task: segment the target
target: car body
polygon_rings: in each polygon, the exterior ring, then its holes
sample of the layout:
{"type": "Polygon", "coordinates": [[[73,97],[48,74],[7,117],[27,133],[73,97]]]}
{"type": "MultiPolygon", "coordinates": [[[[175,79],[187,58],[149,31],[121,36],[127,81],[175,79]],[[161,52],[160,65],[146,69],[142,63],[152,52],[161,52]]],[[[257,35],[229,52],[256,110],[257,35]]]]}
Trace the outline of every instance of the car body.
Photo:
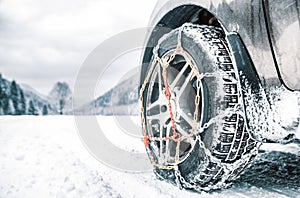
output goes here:
{"type": "MultiPolygon", "coordinates": [[[[227,34],[233,33],[237,33],[246,50],[249,55],[248,57],[252,63],[259,77],[261,85],[264,87],[283,84],[288,90],[300,90],[300,31],[299,27],[300,19],[300,0],[250,0],[188,0],[159,0],[153,12],[149,25],[153,27],[153,31],[148,35],[147,46],[154,46],[157,41],[165,31],[155,31],[155,28],[162,27],[173,29],[179,27],[184,23],[199,20],[197,17],[202,18],[199,23],[203,24],[212,23],[208,21],[213,18],[215,25],[222,27],[227,34]]],[[[150,62],[149,47],[144,54],[143,62],[150,62]]]]}
{"type": "Polygon", "coordinates": [[[142,125],[146,150],[159,178],[164,179],[178,186],[199,191],[223,188],[241,173],[251,162],[256,155],[261,142],[269,141],[282,142],[294,138],[295,129],[299,126],[299,111],[295,117],[289,117],[279,111],[275,103],[282,100],[278,90],[284,93],[290,93],[294,100],[292,109],[298,110],[300,102],[300,32],[299,25],[300,21],[299,0],[250,0],[162,0],[157,3],[150,21],[151,30],[147,36],[145,49],[143,53],[140,84],[140,98],[142,125]]]}

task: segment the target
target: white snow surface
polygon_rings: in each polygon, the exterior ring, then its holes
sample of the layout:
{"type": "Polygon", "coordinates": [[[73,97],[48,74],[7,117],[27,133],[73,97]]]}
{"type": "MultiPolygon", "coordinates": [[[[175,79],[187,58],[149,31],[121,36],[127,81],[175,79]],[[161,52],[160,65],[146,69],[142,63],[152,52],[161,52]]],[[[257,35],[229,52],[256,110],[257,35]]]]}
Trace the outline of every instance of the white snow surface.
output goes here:
{"type": "MultiPolygon", "coordinates": [[[[184,190],[180,190],[176,187],[163,181],[157,180],[153,172],[137,173],[127,173],[113,169],[97,161],[84,147],[77,133],[73,116],[46,116],[42,117],[26,116],[18,117],[4,116],[0,118],[0,197],[85,197],[187,197],[191,198],[200,196],[200,194],[184,190]]],[[[284,194],[274,191],[253,186],[244,185],[239,187],[235,186],[231,188],[209,193],[205,192],[201,193],[201,197],[287,197],[285,192],[284,194]]],[[[107,117],[99,116],[97,119],[104,123],[107,127],[115,125],[113,117],[107,117]]],[[[133,141],[132,146],[139,150],[143,144],[141,141],[133,141]]],[[[123,141],[116,141],[115,144],[119,144],[123,141]]]]}

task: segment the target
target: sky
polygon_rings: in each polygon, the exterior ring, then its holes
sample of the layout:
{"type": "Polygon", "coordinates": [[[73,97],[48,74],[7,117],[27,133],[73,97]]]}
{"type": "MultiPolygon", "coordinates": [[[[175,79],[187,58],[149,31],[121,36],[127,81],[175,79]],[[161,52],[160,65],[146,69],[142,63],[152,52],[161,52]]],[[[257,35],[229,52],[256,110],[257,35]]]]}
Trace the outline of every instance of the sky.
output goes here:
{"type": "MultiPolygon", "coordinates": [[[[0,73],[8,80],[15,80],[19,83],[27,84],[43,94],[48,94],[53,86],[58,81],[63,81],[69,83],[72,89],[77,74],[83,62],[90,52],[102,42],[112,36],[127,30],[135,28],[146,27],[148,23],[155,4],[156,0],[80,0],[0,0],[0,73]]],[[[127,71],[121,70],[111,68],[104,76],[101,81],[105,88],[98,91],[99,95],[115,84],[120,76],[127,71]],[[110,77],[105,80],[105,76],[110,77]],[[114,75],[116,79],[112,78],[114,75]]],[[[129,59],[133,61],[128,68],[128,72],[133,67],[137,67],[139,55],[137,52],[133,52],[114,62],[120,65],[123,59],[127,64],[129,59]]]]}

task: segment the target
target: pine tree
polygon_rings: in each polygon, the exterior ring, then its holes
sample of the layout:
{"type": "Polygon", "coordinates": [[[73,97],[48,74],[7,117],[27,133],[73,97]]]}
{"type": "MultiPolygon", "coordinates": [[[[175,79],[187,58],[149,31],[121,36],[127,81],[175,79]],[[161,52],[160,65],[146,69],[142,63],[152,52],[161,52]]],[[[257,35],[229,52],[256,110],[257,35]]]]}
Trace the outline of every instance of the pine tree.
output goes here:
{"type": "Polygon", "coordinates": [[[5,81],[2,77],[2,74],[0,74],[0,115],[6,115],[6,114],[8,107],[8,95],[6,91],[7,89],[7,85],[6,87],[5,81]]]}
{"type": "Polygon", "coordinates": [[[11,101],[7,94],[5,94],[5,97],[4,97],[2,102],[3,106],[3,111],[4,115],[11,115],[12,111],[11,107],[10,103],[11,105],[11,101]]]}
{"type": "Polygon", "coordinates": [[[44,115],[48,115],[48,109],[46,105],[43,105],[42,114],[44,115]]]}
{"type": "Polygon", "coordinates": [[[6,96],[4,87],[4,83],[2,78],[2,74],[0,74],[0,115],[4,115],[4,100],[6,96]]]}
{"type": "Polygon", "coordinates": [[[20,100],[19,102],[19,92],[16,82],[13,80],[11,84],[10,91],[10,97],[12,101],[14,109],[14,115],[20,115],[21,113],[20,114],[19,104],[20,100]]]}
{"type": "Polygon", "coordinates": [[[5,113],[7,115],[14,115],[14,109],[12,100],[11,100],[8,96],[6,100],[5,113]]]}
{"type": "Polygon", "coordinates": [[[38,115],[33,102],[34,101],[30,100],[29,105],[28,111],[28,115],[38,115]]]}
{"type": "Polygon", "coordinates": [[[21,89],[20,92],[20,113],[21,115],[25,115],[26,113],[26,100],[24,96],[24,93],[21,89]]]}

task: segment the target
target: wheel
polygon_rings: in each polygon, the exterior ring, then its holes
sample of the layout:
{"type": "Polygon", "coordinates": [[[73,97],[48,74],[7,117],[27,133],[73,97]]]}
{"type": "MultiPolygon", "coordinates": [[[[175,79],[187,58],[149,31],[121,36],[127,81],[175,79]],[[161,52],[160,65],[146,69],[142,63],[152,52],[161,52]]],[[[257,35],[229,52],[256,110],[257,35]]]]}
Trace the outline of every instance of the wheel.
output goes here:
{"type": "Polygon", "coordinates": [[[191,24],[187,23],[165,35],[159,40],[157,45],[154,49],[152,59],[147,70],[145,78],[141,82],[140,98],[141,112],[145,146],[150,159],[154,167],[154,171],[158,177],[180,187],[198,191],[223,188],[230,185],[231,181],[237,177],[250,163],[257,152],[258,142],[254,140],[248,132],[245,120],[245,114],[241,107],[243,103],[236,66],[223,32],[220,28],[209,26],[191,24]]]}

